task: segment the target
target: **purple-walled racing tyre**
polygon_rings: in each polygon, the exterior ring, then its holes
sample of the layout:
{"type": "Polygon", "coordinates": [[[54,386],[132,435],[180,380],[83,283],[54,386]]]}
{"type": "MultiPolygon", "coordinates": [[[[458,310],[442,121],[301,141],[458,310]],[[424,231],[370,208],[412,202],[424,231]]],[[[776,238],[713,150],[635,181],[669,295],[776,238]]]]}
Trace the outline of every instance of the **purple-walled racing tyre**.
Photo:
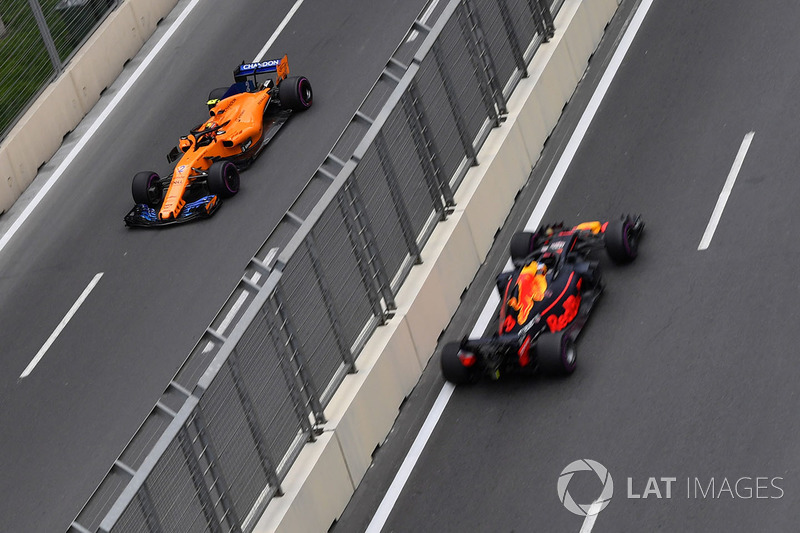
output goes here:
{"type": "Polygon", "coordinates": [[[313,92],[309,80],[304,77],[288,77],[281,81],[278,87],[278,94],[282,109],[283,108],[295,111],[302,111],[311,107],[313,103],[313,92]]]}
{"type": "Polygon", "coordinates": [[[628,263],[634,260],[638,254],[638,237],[637,233],[634,229],[634,224],[628,218],[609,221],[604,233],[606,250],[610,258],[618,263],[628,263]]]}
{"type": "Polygon", "coordinates": [[[144,204],[150,207],[156,207],[161,203],[163,191],[159,175],[152,171],[143,171],[136,174],[133,179],[132,184],[132,193],[133,199],[136,204],[144,204]]]}
{"type": "Polygon", "coordinates": [[[227,161],[216,161],[209,169],[207,181],[209,192],[222,198],[229,198],[238,193],[240,182],[239,173],[234,163],[227,161]]]}
{"type": "Polygon", "coordinates": [[[577,365],[577,354],[574,342],[571,336],[562,331],[555,333],[546,333],[541,335],[537,341],[536,346],[537,357],[539,369],[548,375],[563,376],[573,373],[577,365]]]}

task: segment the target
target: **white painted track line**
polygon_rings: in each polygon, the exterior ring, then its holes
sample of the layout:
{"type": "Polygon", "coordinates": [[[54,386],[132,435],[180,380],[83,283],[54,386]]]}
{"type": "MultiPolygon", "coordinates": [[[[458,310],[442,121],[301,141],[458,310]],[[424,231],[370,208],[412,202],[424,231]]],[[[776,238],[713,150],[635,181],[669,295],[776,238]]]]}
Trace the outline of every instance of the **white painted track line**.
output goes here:
{"type": "Polygon", "coordinates": [[[593,503],[587,511],[587,515],[580,530],[580,533],[591,533],[598,515],[603,507],[603,502],[598,500],[593,503]]]}
{"type": "Polygon", "coordinates": [[[704,234],[698,247],[698,251],[706,250],[709,246],[721,217],[728,199],[742,166],[754,136],[754,132],[751,131],[745,135],[733,164],[719,197],[704,234]]]}
{"type": "Polygon", "coordinates": [[[67,313],[33,359],[31,361],[20,376],[20,379],[27,377],[32,372],[56,339],[76,313],[103,276],[103,272],[99,272],[94,277],[67,313]]]}
{"type": "Polygon", "coordinates": [[[19,217],[0,239],[0,250],[1,252],[20,228],[82,150],[88,143],[139,78],[196,6],[200,0],[192,0],[144,59],[131,76],[124,84],[98,117],[55,170],[41,189],[26,207],[19,217]]]}
{"type": "Polygon", "coordinates": [[[253,62],[258,62],[262,60],[264,56],[291,19],[302,4],[304,0],[297,0],[282,21],[273,34],[258,54],[254,59],[253,62]]]}
{"type": "MultiPolygon", "coordinates": [[[[642,0],[614,54],[590,101],[568,143],[525,227],[534,229],[538,227],[580,144],[606,93],[654,0],[642,0]]],[[[454,391],[455,387],[449,383],[445,383],[438,396],[419,433],[369,524],[365,533],[379,533],[384,526],[409,477],[454,391]]],[[[493,290],[469,336],[479,336],[484,333],[500,301],[500,296],[493,290]]],[[[508,262],[505,268],[511,268],[508,262]]]]}

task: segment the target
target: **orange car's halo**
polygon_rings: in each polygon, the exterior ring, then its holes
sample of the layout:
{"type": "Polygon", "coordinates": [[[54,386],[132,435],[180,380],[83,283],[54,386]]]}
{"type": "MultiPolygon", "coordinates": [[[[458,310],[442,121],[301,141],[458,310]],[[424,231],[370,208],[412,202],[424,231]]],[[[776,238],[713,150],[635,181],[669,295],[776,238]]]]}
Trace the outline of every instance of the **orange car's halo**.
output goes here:
{"type": "Polygon", "coordinates": [[[182,143],[183,154],[175,166],[173,177],[158,215],[160,220],[164,220],[177,217],[184,205],[183,197],[187,187],[192,183],[197,175],[205,173],[214,161],[235,156],[247,151],[247,147],[257,145],[263,133],[263,119],[264,111],[270,100],[270,87],[254,93],[241,93],[221,100],[211,110],[212,117],[187,137],[188,143],[182,143]]]}

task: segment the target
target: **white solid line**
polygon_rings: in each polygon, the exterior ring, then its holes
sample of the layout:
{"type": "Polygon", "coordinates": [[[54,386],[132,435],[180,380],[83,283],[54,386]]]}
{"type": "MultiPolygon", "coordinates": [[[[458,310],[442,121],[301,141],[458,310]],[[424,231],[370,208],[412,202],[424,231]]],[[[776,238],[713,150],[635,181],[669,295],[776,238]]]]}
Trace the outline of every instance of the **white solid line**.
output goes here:
{"type": "Polygon", "coordinates": [[[538,227],[550,202],[559,186],[593,119],[641,25],[654,0],[643,0],[631,21],[592,97],[574,132],[569,141],[546,186],[538,203],[525,227],[529,231],[535,231],[538,227]]]}
{"type": "Polygon", "coordinates": [[[449,383],[445,383],[421,429],[381,503],[367,528],[365,533],[379,533],[386,521],[392,509],[437,423],[456,386],[449,383]]]}
{"type": "Polygon", "coordinates": [[[254,59],[253,62],[261,61],[268,50],[274,43],[277,38],[302,4],[304,0],[297,0],[293,6],[272,35],[258,54],[254,59]]]}
{"type": "Polygon", "coordinates": [[[698,250],[706,250],[709,246],[721,217],[726,204],[739,173],[755,133],[751,131],[745,135],[733,164],[719,197],[707,227],[698,247],[698,250]]]}
{"type": "Polygon", "coordinates": [[[66,169],[103,124],[108,117],[160,51],[188,16],[200,0],[192,0],[173,24],[166,32],[122,87],[57,168],[41,189],[23,211],[20,216],[0,239],[0,252],[4,248],[63,174],[66,169]]]}
{"type": "Polygon", "coordinates": [[[59,335],[63,330],[74,315],[103,276],[103,272],[99,272],[94,277],[67,313],[33,359],[31,361],[20,376],[20,379],[27,377],[34,369],[59,335]]]}
{"type": "MultiPolygon", "coordinates": [[[[596,90],[574,132],[528,222],[525,228],[538,226],[560,183],[584,135],[633,40],[654,0],[643,0],[634,16],[610,62],[596,90]]],[[[453,393],[455,387],[449,383],[445,383],[413,444],[380,504],[367,529],[366,533],[379,533],[385,524],[401,492],[453,393]]],[[[500,301],[499,295],[493,290],[471,332],[471,336],[478,336],[484,333],[500,301]]]]}
{"type": "Polygon", "coordinates": [[[602,507],[603,503],[599,500],[592,504],[587,512],[587,515],[580,530],[580,533],[591,533],[598,515],[602,507]]]}

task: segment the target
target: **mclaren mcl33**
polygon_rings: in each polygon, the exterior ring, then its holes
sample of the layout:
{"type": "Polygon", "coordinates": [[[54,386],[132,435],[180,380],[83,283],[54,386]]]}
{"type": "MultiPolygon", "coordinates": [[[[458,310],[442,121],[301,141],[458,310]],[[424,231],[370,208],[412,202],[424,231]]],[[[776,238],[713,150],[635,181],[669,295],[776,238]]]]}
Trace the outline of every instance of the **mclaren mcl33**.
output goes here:
{"type": "Polygon", "coordinates": [[[167,156],[168,162],[175,165],[172,172],[164,178],[151,171],[138,172],[133,178],[132,195],[136,205],[124,218],[126,225],[136,227],[158,227],[211,216],[219,207],[222,200],[233,196],[239,191],[239,171],[248,167],[282,126],[294,113],[308,109],[313,101],[311,84],[306,77],[289,77],[288,58],[238,65],[234,71],[234,84],[212,90],[207,103],[210,116],[208,120],[180,138],[179,144],[167,156]],[[259,77],[265,75],[267,79],[261,83],[259,77]]]}
{"type": "Polygon", "coordinates": [[[588,222],[569,228],[559,224],[544,226],[533,233],[521,232],[514,235],[509,246],[513,269],[497,276],[497,289],[502,297],[497,332],[489,336],[445,344],[441,354],[441,367],[445,379],[456,384],[473,382],[484,376],[495,379],[508,372],[539,369],[549,374],[562,375],[571,374],[578,364],[575,342],[604,286],[599,263],[592,254],[603,248],[615,263],[629,263],[637,257],[639,240],[644,228],[641,217],[626,216],[607,222],[588,222]]]}

